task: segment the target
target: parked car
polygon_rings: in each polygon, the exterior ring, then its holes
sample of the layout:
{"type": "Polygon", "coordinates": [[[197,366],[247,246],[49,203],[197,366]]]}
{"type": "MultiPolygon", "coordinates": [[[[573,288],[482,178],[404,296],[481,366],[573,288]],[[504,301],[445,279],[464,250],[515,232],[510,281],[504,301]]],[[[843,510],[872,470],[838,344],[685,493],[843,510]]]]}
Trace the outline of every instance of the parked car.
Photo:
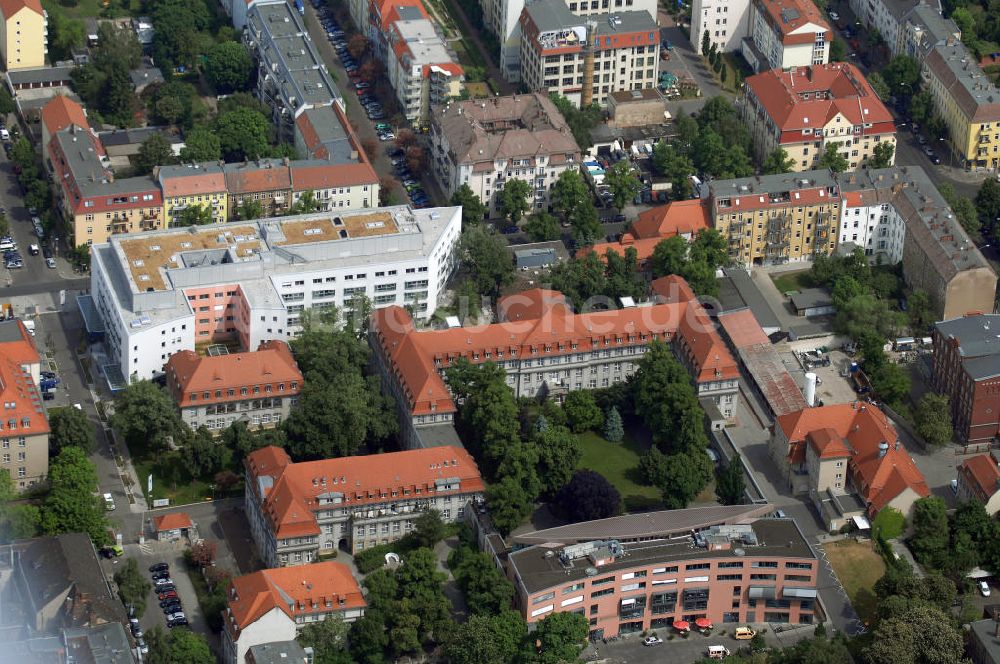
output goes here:
{"type": "Polygon", "coordinates": [[[643,642],[643,646],[653,646],[658,645],[663,643],[662,639],[654,635],[650,635],[645,638],[643,642]]]}
{"type": "Polygon", "coordinates": [[[111,493],[104,493],[103,498],[107,511],[115,511],[116,507],[113,497],[111,493]]]}
{"type": "Polygon", "coordinates": [[[168,619],[167,624],[168,628],[173,628],[179,626],[185,626],[189,625],[189,623],[185,616],[180,618],[168,619]]]}
{"type": "MultiPolygon", "coordinates": [[[[124,550],[122,546],[118,545],[113,545],[100,548],[100,554],[104,557],[108,559],[124,555],[124,550]]],[[[51,394],[54,399],[54,392],[45,389],[42,394],[51,394]]]]}
{"type": "Polygon", "coordinates": [[[158,599],[162,600],[167,598],[167,594],[172,592],[176,592],[175,586],[171,583],[169,584],[164,584],[156,588],[156,592],[158,593],[158,599]]]}
{"type": "Polygon", "coordinates": [[[42,254],[44,258],[52,258],[53,254],[50,248],[46,246],[42,246],[42,254]]]}
{"type": "Polygon", "coordinates": [[[136,646],[141,654],[145,655],[149,653],[149,649],[148,645],[141,636],[136,637],[136,646]]]}
{"type": "Polygon", "coordinates": [[[169,564],[165,562],[160,562],[150,566],[148,571],[151,573],[162,572],[169,570],[169,564]]]}
{"type": "Polygon", "coordinates": [[[169,570],[158,570],[151,574],[153,580],[167,579],[171,576],[169,570]]]}
{"type": "Polygon", "coordinates": [[[158,591],[161,591],[161,586],[168,585],[174,585],[172,580],[169,576],[163,578],[155,579],[155,586],[158,591]]]}
{"type": "Polygon", "coordinates": [[[50,257],[45,259],[47,267],[52,269],[56,268],[56,264],[54,259],[50,257]]]}
{"type": "Polygon", "coordinates": [[[165,592],[161,592],[158,597],[161,601],[166,600],[172,598],[177,598],[178,596],[175,590],[172,589],[165,592]]]}
{"type": "Polygon", "coordinates": [[[985,581],[979,581],[979,591],[983,597],[989,597],[991,594],[991,590],[989,584],[985,581]]]}
{"type": "Polygon", "coordinates": [[[178,613],[181,609],[181,603],[179,598],[170,598],[160,602],[160,606],[164,613],[169,614],[178,613]]]}

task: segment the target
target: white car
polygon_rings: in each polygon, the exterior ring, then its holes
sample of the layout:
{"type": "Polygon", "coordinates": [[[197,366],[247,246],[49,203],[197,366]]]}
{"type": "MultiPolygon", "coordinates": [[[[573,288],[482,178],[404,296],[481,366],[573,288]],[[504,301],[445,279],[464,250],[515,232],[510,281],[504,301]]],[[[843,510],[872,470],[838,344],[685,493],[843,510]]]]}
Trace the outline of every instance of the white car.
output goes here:
{"type": "Polygon", "coordinates": [[[646,637],[643,642],[643,646],[653,646],[658,645],[663,643],[662,639],[654,635],[646,637]]]}
{"type": "Polygon", "coordinates": [[[116,507],[113,497],[111,493],[104,493],[103,498],[107,511],[115,511],[116,507]]]}
{"type": "Polygon", "coordinates": [[[990,587],[986,581],[979,581],[979,589],[982,596],[987,597],[991,596],[991,591],[990,587]]]}
{"type": "Polygon", "coordinates": [[[838,13],[836,12],[830,11],[829,14],[830,18],[835,21],[838,21],[840,17],[838,13]]]}

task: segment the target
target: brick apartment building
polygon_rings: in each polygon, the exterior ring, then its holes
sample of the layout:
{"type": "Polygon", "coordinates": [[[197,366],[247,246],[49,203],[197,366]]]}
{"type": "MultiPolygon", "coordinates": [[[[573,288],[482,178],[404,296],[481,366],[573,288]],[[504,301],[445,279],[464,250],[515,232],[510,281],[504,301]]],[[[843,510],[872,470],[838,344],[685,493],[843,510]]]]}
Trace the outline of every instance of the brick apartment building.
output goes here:
{"type": "Polygon", "coordinates": [[[494,362],[506,371],[507,384],[517,396],[535,397],[545,394],[560,400],[571,390],[604,388],[624,380],[636,369],[636,364],[654,340],[668,342],[691,373],[700,398],[716,422],[731,418],[738,398],[738,368],[704,310],[684,280],[672,275],[653,282],[657,302],[615,310],[574,314],[563,293],[535,288],[499,300],[500,323],[442,330],[416,330],[407,311],[399,307],[390,307],[374,313],[369,338],[385,386],[397,399],[403,439],[408,447],[422,447],[428,430],[434,434],[438,425],[451,425],[457,409],[444,380],[445,369],[461,357],[475,364],[494,362]]]}
{"type": "Polygon", "coordinates": [[[957,496],[961,502],[974,501],[983,504],[988,515],[992,517],[1000,510],[1000,468],[996,459],[990,454],[980,454],[965,459],[958,467],[957,484],[957,496]]]}
{"type": "Polygon", "coordinates": [[[750,129],[758,159],[762,160],[777,148],[783,149],[794,163],[793,172],[815,169],[829,144],[836,144],[852,170],[865,166],[880,142],[895,146],[895,125],[891,114],[879,99],[863,75],[854,65],[845,62],[799,67],[785,70],[774,69],[747,78],[745,82],[746,100],[742,107],[744,121],[750,129]]]}
{"type": "MultiPolygon", "coordinates": [[[[706,618],[719,627],[740,623],[777,623],[810,624],[816,621],[817,573],[821,564],[794,521],[786,519],[758,519],[736,525],[717,525],[663,538],[655,535],[631,542],[609,539],[568,544],[557,540],[507,552],[505,567],[516,589],[515,605],[530,624],[556,612],[577,612],[589,620],[591,639],[668,629],[681,619],[690,623],[706,618]]],[[[629,536],[629,528],[608,523],[607,532],[629,536]]],[[[582,522],[564,529],[600,530],[582,522]]],[[[697,510],[681,510],[682,515],[697,510]]]]}
{"type": "Polygon", "coordinates": [[[1000,328],[1000,314],[978,314],[937,322],[932,332],[933,350],[932,386],[935,391],[948,395],[950,399],[953,429],[959,442],[967,444],[990,443],[1000,434],[1000,339],[996,336],[1000,328]]]}
{"type": "Polygon", "coordinates": [[[251,453],[245,460],[245,509],[260,558],[271,568],[312,563],[341,549],[351,552],[394,541],[411,531],[415,520],[427,509],[437,509],[445,522],[454,522],[462,517],[467,503],[482,496],[485,487],[475,462],[469,453],[460,447],[443,446],[425,449],[294,463],[280,447],[267,447],[251,453]]]}
{"type": "Polygon", "coordinates": [[[257,351],[223,355],[203,356],[187,349],[171,355],[164,368],[168,387],[185,423],[193,429],[203,426],[214,432],[219,432],[237,421],[244,421],[250,429],[274,428],[287,418],[296,404],[303,385],[303,377],[286,342],[272,340],[261,343],[257,351]]]}

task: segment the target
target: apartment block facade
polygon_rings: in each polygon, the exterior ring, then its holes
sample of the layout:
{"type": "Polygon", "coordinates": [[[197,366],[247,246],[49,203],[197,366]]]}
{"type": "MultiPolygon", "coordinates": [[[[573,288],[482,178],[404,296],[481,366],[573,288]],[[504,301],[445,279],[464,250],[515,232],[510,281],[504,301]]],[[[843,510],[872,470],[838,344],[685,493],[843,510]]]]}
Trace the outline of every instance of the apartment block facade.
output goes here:
{"type": "Polygon", "coordinates": [[[750,4],[748,34],[741,44],[741,53],[754,70],[758,72],[773,69],[784,69],[829,63],[829,51],[833,36],[832,30],[816,6],[809,0],[752,0],[750,4]]]}
{"type": "Polygon", "coordinates": [[[221,165],[213,163],[161,166],[157,170],[155,176],[162,192],[164,204],[164,217],[168,228],[181,225],[182,213],[190,207],[200,207],[211,215],[213,223],[221,223],[229,220],[228,195],[225,173],[221,165]]]}
{"type": "Polygon", "coordinates": [[[749,30],[750,12],[750,0],[737,0],[731,3],[724,0],[694,0],[692,3],[690,41],[696,53],[701,53],[703,36],[708,31],[710,45],[715,45],[718,52],[731,52],[740,50],[749,30]]]}
{"type": "Polygon", "coordinates": [[[171,355],[164,368],[167,386],[180,412],[182,420],[193,430],[203,426],[214,432],[220,431],[239,421],[244,422],[250,430],[275,428],[288,417],[298,400],[304,381],[287,343],[278,341],[262,342],[256,351],[243,353],[205,356],[186,350],[171,355]]]}
{"type": "Polygon", "coordinates": [[[728,238],[730,259],[748,265],[758,265],[809,260],[818,255],[828,255],[835,250],[842,205],[839,184],[829,171],[811,171],[802,173],[771,175],[712,182],[708,188],[714,228],[728,238]]]}
{"type": "Polygon", "coordinates": [[[1000,93],[981,69],[975,57],[960,42],[952,45],[935,46],[924,60],[923,75],[934,102],[935,109],[946,123],[957,166],[997,169],[1000,164],[1000,93]]]}
{"type": "MultiPolygon", "coordinates": [[[[256,646],[284,641],[294,641],[298,630],[305,625],[329,619],[350,623],[364,616],[367,603],[357,582],[346,564],[334,562],[322,562],[296,567],[262,570],[232,579],[226,590],[227,607],[223,614],[224,624],[222,635],[223,663],[228,664],[244,664],[251,661],[248,652],[256,646]]],[[[286,655],[280,654],[279,661],[286,655]]]]}
{"type": "Polygon", "coordinates": [[[412,20],[398,20],[392,23],[389,32],[391,52],[386,59],[388,79],[395,92],[397,100],[407,120],[416,125],[426,125],[431,108],[461,96],[464,86],[464,70],[458,62],[458,57],[438,31],[434,23],[425,17],[412,20]]]}
{"type": "Polygon", "coordinates": [[[394,541],[412,531],[416,519],[426,510],[437,509],[446,523],[462,519],[468,502],[481,500],[485,487],[473,458],[461,447],[441,446],[426,449],[293,463],[282,448],[268,447],[252,452],[245,460],[245,509],[259,555],[268,567],[283,567],[312,563],[341,549],[351,553],[394,541]]]}
{"type": "Polygon", "coordinates": [[[668,277],[653,282],[658,302],[611,311],[574,314],[562,293],[537,288],[503,298],[498,304],[501,322],[478,327],[417,331],[406,310],[396,306],[375,312],[368,337],[386,389],[396,397],[404,443],[409,447],[420,447],[421,428],[453,423],[456,407],[444,379],[445,370],[461,357],[475,364],[493,362],[505,371],[507,384],[518,398],[545,395],[560,400],[571,390],[605,388],[627,379],[650,344],[657,340],[669,344],[691,373],[701,399],[711,402],[726,420],[731,417],[738,399],[738,368],[700,304],[682,278],[668,277]]]}
{"type": "Polygon", "coordinates": [[[653,538],[628,543],[613,539],[562,545],[557,541],[508,552],[505,568],[516,589],[515,605],[530,624],[558,612],[577,612],[589,621],[591,639],[637,634],[649,630],[667,630],[682,620],[691,624],[705,618],[718,628],[747,623],[813,624],[817,614],[817,574],[821,563],[794,522],[787,519],[758,519],[746,524],[713,526],[689,535],[665,539],[653,538]]]}
{"type": "Polygon", "coordinates": [[[959,442],[965,444],[992,443],[1000,433],[1000,340],[996,335],[1000,325],[1000,315],[989,313],[977,313],[941,321],[935,324],[932,334],[934,346],[932,384],[935,391],[949,396],[953,428],[959,442]]]}
{"type": "Polygon", "coordinates": [[[744,121],[750,129],[758,159],[762,160],[776,149],[783,149],[794,163],[793,171],[814,170],[818,165],[829,144],[835,144],[851,170],[866,166],[876,147],[882,143],[893,145],[893,161],[895,153],[895,125],[891,114],[879,99],[863,75],[854,65],[847,63],[832,63],[779,70],[773,69],[745,79],[746,98],[742,108],[744,121]]]}
{"type": "Polygon", "coordinates": [[[556,93],[567,98],[576,105],[580,105],[584,86],[591,86],[591,102],[604,106],[610,93],[625,90],[637,90],[655,87],[658,74],[659,30],[656,20],[645,11],[625,11],[618,13],[604,13],[580,17],[571,12],[562,0],[541,0],[526,6],[521,15],[521,82],[532,92],[556,93]],[[587,48],[588,39],[593,59],[593,77],[588,81],[587,48]]]}
{"type": "Polygon", "coordinates": [[[302,310],[335,307],[341,312],[350,311],[353,298],[365,294],[376,308],[395,304],[409,306],[418,318],[433,316],[440,294],[456,266],[461,222],[460,208],[413,209],[401,206],[379,209],[313,213],[251,222],[220,224],[113,237],[92,249],[91,293],[89,299],[103,327],[104,343],[109,363],[125,377],[151,378],[159,374],[170,355],[206,343],[237,344],[242,350],[254,349],[267,340],[287,341],[299,332],[302,310]]]}
{"type": "Polygon", "coordinates": [[[30,68],[44,67],[48,48],[48,15],[39,0],[4,0],[0,5],[0,56],[3,60],[3,70],[8,71],[30,68]]]}
{"type": "Polygon", "coordinates": [[[46,413],[38,387],[40,376],[40,358],[33,338],[19,319],[0,321],[0,397],[2,397],[3,409],[0,413],[0,468],[7,470],[15,489],[25,490],[45,479],[48,471],[50,430],[46,413]]]}
{"type": "Polygon", "coordinates": [[[430,133],[432,171],[443,192],[449,197],[463,185],[468,185],[487,207],[490,216],[500,215],[500,193],[507,181],[517,178],[528,183],[532,191],[531,202],[534,209],[545,209],[549,204],[550,189],[565,170],[578,170],[581,159],[580,149],[562,115],[548,97],[539,93],[456,102],[434,109],[431,116],[430,133]]]}

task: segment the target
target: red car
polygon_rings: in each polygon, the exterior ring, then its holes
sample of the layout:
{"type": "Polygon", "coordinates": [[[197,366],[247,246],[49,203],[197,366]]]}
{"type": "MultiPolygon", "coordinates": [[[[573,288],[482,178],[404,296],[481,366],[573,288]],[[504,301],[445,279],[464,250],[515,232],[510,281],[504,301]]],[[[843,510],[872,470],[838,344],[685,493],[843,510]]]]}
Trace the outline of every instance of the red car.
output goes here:
{"type": "Polygon", "coordinates": [[[161,601],[170,598],[178,598],[176,591],[167,591],[169,592],[160,593],[158,597],[161,601]]]}

